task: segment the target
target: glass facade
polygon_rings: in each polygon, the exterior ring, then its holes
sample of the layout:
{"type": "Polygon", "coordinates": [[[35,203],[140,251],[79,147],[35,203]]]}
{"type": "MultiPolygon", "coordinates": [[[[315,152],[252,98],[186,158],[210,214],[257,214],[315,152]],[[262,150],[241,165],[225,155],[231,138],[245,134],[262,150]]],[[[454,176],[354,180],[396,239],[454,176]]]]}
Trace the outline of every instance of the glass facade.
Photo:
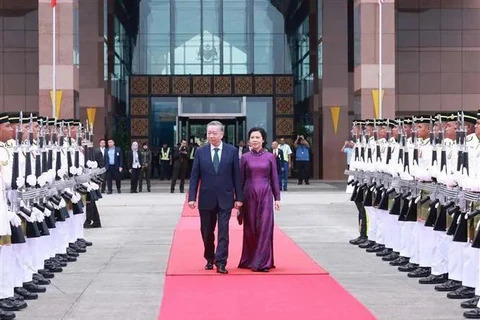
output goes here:
{"type": "Polygon", "coordinates": [[[291,74],[291,61],[285,34],[283,15],[267,0],[142,0],[140,4],[140,21],[138,37],[133,57],[133,74],[175,75],[194,74],[287,74],[291,74]]]}

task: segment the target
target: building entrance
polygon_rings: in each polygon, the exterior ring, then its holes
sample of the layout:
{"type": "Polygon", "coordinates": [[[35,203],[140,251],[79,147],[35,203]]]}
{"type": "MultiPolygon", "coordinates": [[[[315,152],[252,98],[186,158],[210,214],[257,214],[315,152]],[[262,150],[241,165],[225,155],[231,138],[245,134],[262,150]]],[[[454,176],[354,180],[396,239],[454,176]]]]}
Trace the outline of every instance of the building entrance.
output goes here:
{"type": "Polygon", "coordinates": [[[177,119],[177,135],[177,141],[180,141],[185,138],[189,144],[197,144],[201,146],[207,143],[207,124],[214,120],[220,121],[225,127],[223,142],[236,146],[238,145],[239,141],[245,140],[246,117],[225,117],[216,119],[211,117],[187,117],[179,116],[177,119]]]}

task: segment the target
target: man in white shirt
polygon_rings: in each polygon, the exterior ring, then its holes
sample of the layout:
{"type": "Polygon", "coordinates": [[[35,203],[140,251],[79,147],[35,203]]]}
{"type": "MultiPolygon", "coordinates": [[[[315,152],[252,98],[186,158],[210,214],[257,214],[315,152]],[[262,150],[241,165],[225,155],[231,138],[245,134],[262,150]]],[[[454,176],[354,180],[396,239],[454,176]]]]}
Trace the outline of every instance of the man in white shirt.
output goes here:
{"type": "Polygon", "coordinates": [[[282,186],[283,184],[283,191],[287,191],[288,183],[289,170],[291,162],[291,157],[292,151],[289,145],[285,143],[285,139],[284,138],[280,138],[278,142],[279,142],[279,147],[277,148],[282,149],[284,158],[283,163],[283,171],[281,175],[281,180],[280,182],[282,186]]]}

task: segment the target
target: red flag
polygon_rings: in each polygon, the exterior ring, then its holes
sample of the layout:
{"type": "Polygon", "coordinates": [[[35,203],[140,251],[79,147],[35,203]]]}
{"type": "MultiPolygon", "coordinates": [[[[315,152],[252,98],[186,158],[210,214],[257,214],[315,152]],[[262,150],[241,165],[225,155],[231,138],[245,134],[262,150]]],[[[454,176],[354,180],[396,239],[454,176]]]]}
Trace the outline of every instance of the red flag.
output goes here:
{"type": "Polygon", "coordinates": [[[51,0],[51,6],[52,8],[56,6],[56,2],[58,1],[55,0],[51,0]]]}

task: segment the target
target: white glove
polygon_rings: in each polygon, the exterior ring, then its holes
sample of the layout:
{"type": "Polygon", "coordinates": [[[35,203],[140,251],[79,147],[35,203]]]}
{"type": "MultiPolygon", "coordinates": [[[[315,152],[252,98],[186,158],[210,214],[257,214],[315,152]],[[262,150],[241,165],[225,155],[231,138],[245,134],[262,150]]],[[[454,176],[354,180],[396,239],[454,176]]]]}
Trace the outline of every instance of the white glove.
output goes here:
{"type": "Polygon", "coordinates": [[[52,211],[51,211],[46,207],[45,206],[44,215],[46,217],[50,217],[52,213],[52,211]]]}
{"type": "Polygon", "coordinates": [[[9,211],[7,213],[10,223],[13,227],[20,227],[21,225],[21,220],[19,216],[13,212],[9,211]]]}
{"type": "Polygon", "coordinates": [[[32,174],[28,176],[27,177],[27,181],[28,185],[31,185],[29,186],[34,187],[36,185],[37,181],[36,176],[32,174]]]}
{"type": "Polygon", "coordinates": [[[32,210],[32,218],[34,215],[34,221],[43,222],[44,218],[43,212],[38,209],[35,207],[33,207],[32,210]]]}
{"type": "Polygon", "coordinates": [[[18,176],[16,180],[17,186],[18,188],[22,188],[25,184],[25,180],[24,177],[19,176],[19,178],[18,176]]]}

